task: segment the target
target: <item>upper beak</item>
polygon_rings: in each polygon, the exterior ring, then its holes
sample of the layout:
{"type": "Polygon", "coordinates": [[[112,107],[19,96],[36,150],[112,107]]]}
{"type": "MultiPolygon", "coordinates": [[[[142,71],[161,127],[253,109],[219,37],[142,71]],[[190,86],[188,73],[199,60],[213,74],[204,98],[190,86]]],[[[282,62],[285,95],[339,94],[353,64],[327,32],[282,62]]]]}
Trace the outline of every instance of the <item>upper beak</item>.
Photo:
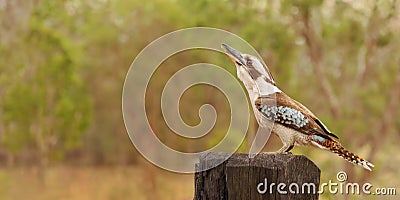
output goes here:
{"type": "Polygon", "coordinates": [[[242,53],[232,47],[228,45],[223,43],[221,46],[225,51],[225,55],[226,54],[235,62],[242,65],[246,66],[246,63],[242,55],[242,53]]]}

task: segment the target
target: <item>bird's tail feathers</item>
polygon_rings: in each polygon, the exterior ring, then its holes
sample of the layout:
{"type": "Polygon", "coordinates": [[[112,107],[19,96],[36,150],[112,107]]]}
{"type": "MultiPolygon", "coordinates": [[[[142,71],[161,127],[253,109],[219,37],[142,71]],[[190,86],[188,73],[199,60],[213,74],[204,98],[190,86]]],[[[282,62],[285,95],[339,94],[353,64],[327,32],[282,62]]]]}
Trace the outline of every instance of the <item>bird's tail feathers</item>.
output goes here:
{"type": "Polygon", "coordinates": [[[366,160],[353,153],[345,148],[338,142],[332,139],[324,137],[325,140],[317,139],[319,140],[312,140],[312,143],[320,148],[328,150],[334,153],[348,161],[354,164],[359,165],[368,170],[371,171],[374,166],[373,164],[366,160]]]}

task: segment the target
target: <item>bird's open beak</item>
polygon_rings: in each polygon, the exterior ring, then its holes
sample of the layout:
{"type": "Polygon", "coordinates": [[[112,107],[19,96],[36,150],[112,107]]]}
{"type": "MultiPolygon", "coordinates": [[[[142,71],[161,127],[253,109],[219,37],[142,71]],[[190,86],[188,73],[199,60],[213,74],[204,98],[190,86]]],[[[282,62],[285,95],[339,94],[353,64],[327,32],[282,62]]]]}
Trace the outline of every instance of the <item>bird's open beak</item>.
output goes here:
{"type": "Polygon", "coordinates": [[[234,61],[237,64],[246,66],[246,63],[242,55],[242,53],[228,45],[223,43],[221,46],[225,51],[225,54],[229,56],[233,62],[234,61]]]}

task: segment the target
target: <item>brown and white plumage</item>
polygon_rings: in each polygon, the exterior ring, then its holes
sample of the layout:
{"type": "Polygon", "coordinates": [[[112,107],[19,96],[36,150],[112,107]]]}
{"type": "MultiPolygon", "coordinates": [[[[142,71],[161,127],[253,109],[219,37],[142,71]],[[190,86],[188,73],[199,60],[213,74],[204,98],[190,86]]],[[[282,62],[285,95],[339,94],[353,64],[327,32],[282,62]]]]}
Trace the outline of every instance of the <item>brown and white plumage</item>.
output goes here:
{"type": "Polygon", "coordinates": [[[272,75],[268,69],[259,59],[252,55],[244,54],[225,44],[221,45],[227,54],[236,65],[238,78],[243,82],[249,94],[255,116],[260,126],[265,126],[267,120],[274,122],[272,132],[278,135],[283,143],[283,147],[277,153],[287,153],[295,146],[301,145],[312,146],[331,151],[350,162],[361,166],[370,171],[374,165],[358,156],[346,149],[337,141],[338,137],[331,132],[310,110],[300,103],[294,100],[284,93],[277,87],[272,75]]]}

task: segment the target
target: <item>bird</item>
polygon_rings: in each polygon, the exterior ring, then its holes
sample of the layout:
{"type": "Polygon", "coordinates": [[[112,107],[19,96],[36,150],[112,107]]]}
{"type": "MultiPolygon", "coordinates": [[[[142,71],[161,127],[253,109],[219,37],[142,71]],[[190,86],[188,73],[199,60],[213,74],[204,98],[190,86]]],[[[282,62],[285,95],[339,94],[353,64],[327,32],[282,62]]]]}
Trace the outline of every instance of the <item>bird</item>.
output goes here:
{"type": "Polygon", "coordinates": [[[243,83],[247,91],[254,114],[259,126],[264,127],[269,126],[273,122],[272,133],[276,134],[281,139],[283,146],[275,153],[291,154],[290,151],[296,146],[311,146],[330,151],[350,162],[357,165],[361,166],[367,170],[371,171],[374,166],[372,163],[362,158],[348,150],[339,143],[339,138],[327,128],[318,117],[304,105],[285,94],[277,85],[268,67],[255,56],[243,53],[224,43],[221,46],[227,56],[232,60],[236,67],[237,76],[243,83]]]}

